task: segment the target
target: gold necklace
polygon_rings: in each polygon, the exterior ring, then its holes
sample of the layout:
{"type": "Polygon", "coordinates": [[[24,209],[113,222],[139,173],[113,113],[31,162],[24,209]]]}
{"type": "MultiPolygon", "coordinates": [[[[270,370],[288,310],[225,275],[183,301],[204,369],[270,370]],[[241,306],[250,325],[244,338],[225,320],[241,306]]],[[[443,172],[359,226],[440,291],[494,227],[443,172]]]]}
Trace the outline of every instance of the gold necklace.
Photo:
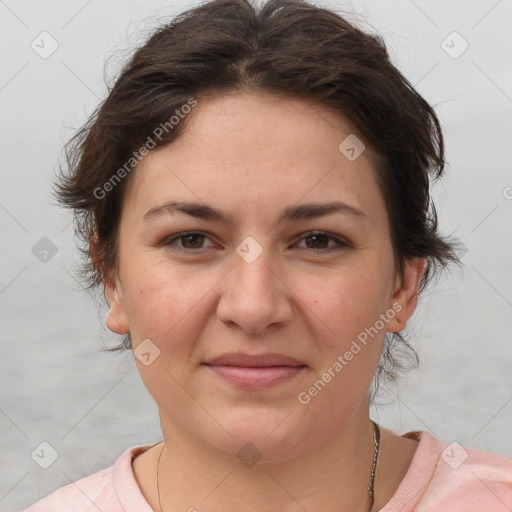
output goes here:
{"type": "MultiPolygon", "coordinates": [[[[371,419],[373,425],[374,443],[374,453],[372,467],[369,478],[368,487],[368,497],[369,505],[368,512],[371,512],[374,504],[374,489],[376,469],[379,451],[380,441],[380,430],[378,425],[371,419]]],[[[157,464],[157,472],[156,477],[158,497],[159,506],[161,512],[163,512],[160,495],[159,484],[159,468],[160,460],[165,446],[165,442],[160,453],[157,464]]]]}

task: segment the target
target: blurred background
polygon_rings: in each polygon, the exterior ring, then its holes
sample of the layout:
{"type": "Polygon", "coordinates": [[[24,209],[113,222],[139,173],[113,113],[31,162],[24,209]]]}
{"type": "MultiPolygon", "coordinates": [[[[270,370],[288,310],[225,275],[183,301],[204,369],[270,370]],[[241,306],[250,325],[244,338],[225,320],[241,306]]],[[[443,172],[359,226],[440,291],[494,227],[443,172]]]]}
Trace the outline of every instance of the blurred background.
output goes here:
{"type": "MultiPolygon", "coordinates": [[[[71,214],[56,207],[49,193],[64,143],[80,127],[106,93],[103,70],[110,81],[131,53],[160,22],[197,3],[182,1],[87,0],[74,1],[0,0],[0,38],[2,47],[0,73],[0,173],[0,301],[2,356],[0,360],[0,509],[6,512],[19,511],[58,488],[111,465],[127,448],[161,440],[157,408],[141,381],[131,354],[102,353],[102,346],[118,339],[103,325],[106,309],[81,287],[75,276],[79,255],[75,244],[71,214]],[[37,460],[41,450],[57,459],[37,460]]],[[[375,420],[396,431],[427,430],[443,440],[512,457],[512,374],[511,369],[512,339],[512,29],[512,3],[507,0],[395,0],[388,1],[315,2],[350,15],[349,19],[368,31],[381,33],[394,63],[437,111],[444,131],[448,164],[445,178],[432,189],[443,233],[459,237],[465,270],[449,272],[423,297],[407,329],[421,360],[420,367],[381,397],[370,413],[375,420]]]]}

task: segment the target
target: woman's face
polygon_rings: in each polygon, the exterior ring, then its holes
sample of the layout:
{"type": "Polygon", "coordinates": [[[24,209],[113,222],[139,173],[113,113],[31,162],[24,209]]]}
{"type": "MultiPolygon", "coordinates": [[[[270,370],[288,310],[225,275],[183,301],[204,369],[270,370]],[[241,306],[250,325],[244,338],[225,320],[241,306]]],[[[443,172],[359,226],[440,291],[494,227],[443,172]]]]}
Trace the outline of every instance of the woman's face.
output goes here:
{"type": "Polygon", "coordinates": [[[234,457],[249,441],[267,458],[276,460],[318,446],[333,436],[348,422],[368,416],[368,391],[379,360],[386,331],[400,331],[416,305],[416,287],[423,265],[409,266],[405,281],[395,283],[388,217],[366,148],[360,155],[352,137],[339,147],[354,132],[340,117],[313,103],[263,94],[240,93],[200,99],[180,139],[148,155],[136,169],[126,190],[119,234],[119,267],[114,283],[105,287],[111,308],[106,322],[118,334],[130,332],[141,378],[158,405],[164,433],[168,429],[234,457]],[[216,365],[207,365],[214,359],[231,353],[250,355],[278,354],[282,359],[239,361],[227,358],[216,365]],[[337,202],[339,207],[327,213],[322,206],[337,202]],[[164,208],[166,203],[180,203],[188,213],[171,206],[164,208]]]}

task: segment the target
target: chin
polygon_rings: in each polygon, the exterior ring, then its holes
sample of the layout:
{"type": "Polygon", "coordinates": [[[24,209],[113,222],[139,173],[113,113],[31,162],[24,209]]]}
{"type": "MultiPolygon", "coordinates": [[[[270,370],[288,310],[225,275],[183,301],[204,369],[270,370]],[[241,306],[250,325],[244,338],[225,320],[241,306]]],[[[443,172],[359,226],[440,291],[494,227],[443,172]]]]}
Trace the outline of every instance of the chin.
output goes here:
{"type": "Polygon", "coordinates": [[[256,411],[252,414],[238,414],[238,421],[223,422],[223,427],[230,433],[215,439],[211,437],[206,441],[224,457],[241,462],[249,466],[253,463],[274,463],[287,460],[303,451],[307,451],[306,445],[311,434],[303,423],[298,422],[294,414],[280,412],[273,414],[256,411]]]}

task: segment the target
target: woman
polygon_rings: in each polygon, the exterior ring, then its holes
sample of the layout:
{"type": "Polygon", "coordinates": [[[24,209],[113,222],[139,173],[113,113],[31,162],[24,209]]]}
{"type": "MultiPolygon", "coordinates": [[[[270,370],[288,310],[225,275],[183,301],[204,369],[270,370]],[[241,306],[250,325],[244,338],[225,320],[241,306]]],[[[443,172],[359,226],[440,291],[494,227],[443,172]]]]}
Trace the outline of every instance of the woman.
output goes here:
{"type": "Polygon", "coordinates": [[[435,112],[390,62],[382,40],[358,29],[336,14],[300,1],[272,0],[257,9],[245,0],[220,0],[203,4],[161,27],[131,58],[107,98],[68,147],[69,172],[57,183],[57,199],[74,210],[88,257],[82,273],[91,285],[102,285],[109,305],[107,327],[125,338],[120,349],[132,349],[142,380],[159,407],[163,442],[130,448],[110,467],[62,488],[30,507],[27,511],[219,511],[223,510],[456,511],[506,510],[511,507],[512,461],[504,457],[443,442],[426,431],[398,434],[371,421],[368,409],[382,379],[394,379],[401,366],[395,350],[409,346],[401,334],[434,272],[458,261],[452,243],[438,234],[435,210],[429,195],[429,183],[443,174],[444,142],[435,112]]]}

